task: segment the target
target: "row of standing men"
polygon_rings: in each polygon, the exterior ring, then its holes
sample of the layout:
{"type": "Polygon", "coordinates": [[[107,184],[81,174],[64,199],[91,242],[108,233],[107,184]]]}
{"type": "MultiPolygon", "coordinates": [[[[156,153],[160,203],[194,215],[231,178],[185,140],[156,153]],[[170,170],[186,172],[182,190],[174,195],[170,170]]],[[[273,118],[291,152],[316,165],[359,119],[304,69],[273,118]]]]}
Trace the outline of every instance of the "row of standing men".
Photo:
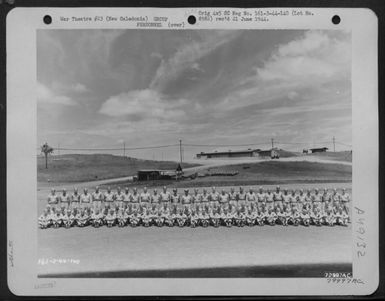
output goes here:
{"type": "Polygon", "coordinates": [[[318,188],[312,189],[289,190],[284,188],[282,191],[279,185],[274,191],[260,187],[256,194],[252,187],[246,192],[244,188],[240,187],[238,192],[234,188],[230,188],[230,193],[223,189],[219,193],[214,186],[209,193],[205,187],[201,194],[198,189],[194,189],[193,194],[190,194],[189,189],[184,189],[184,194],[179,194],[176,188],[173,189],[171,194],[165,186],[160,193],[155,188],[151,194],[145,186],[140,194],[136,188],[131,191],[125,187],[124,192],[118,187],[116,193],[112,191],[110,187],[103,193],[98,186],[93,193],[89,193],[86,187],[80,195],[76,187],[71,195],[64,188],[60,194],[57,194],[55,189],[52,189],[47,199],[48,205],[58,208],[90,208],[94,209],[125,208],[132,207],[137,209],[145,207],[156,206],[162,206],[166,204],[172,208],[193,206],[220,207],[234,206],[240,207],[252,204],[259,206],[265,206],[269,209],[290,207],[297,206],[300,211],[305,206],[310,209],[316,207],[324,211],[326,204],[335,208],[342,207],[349,215],[349,209],[350,195],[343,188],[341,193],[335,188],[331,190],[324,188],[322,194],[318,188]]]}

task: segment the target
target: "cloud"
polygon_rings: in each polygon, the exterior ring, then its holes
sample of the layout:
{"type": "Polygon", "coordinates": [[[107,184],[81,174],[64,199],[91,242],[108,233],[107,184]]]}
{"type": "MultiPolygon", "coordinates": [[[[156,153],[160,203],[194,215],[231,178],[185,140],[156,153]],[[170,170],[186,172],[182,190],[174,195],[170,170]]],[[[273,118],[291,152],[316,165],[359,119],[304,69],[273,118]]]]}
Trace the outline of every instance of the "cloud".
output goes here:
{"type": "Polygon", "coordinates": [[[77,105],[77,104],[74,100],[67,96],[63,95],[58,95],[56,94],[50,89],[41,83],[39,81],[37,84],[37,96],[38,102],[43,103],[52,104],[56,104],[60,105],[69,106],[77,105]]]}
{"type": "Polygon", "coordinates": [[[256,67],[257,79],[263,81],[282,81],[304,83],[319,81],[323,82],[329,80],[334,77],[340,77],[349,74],[351,58],[350,41],[349,34],[342,38],[336,38],[324,31],[307,31],[303,36],[286,44],[280,45],[277,49],[264,64],[263,67],[256,67]]]}
{"type": "Polygon", "coordinates": [[[220,31],[216,32],[212,32],[208,34],[202,34],[200,40],[193,40],[178,49],[178,51],[172,56],[166,60],[163,59],[150,85],[150,88],[161,89],[169,82],[177,79],[178,77],[184,70],[189,69],[201,72],[203,71],[200,66],[196,61],[208,55],[224,44],[227,43],[239,34],[235,31],[220,31]]]}
{"type": "Polygon", "coordinates": [[[171,103],[164,100],[161,94],[154,90],[150,89],[146,89],[142,90],[135,90],[113,96],[106,100],[102,105],[99,111],[102,114],[114,117],[121,116],[130,116],[138,121],[147,118],[171,119],[183,116],[186,113],[180,107],[186,104],[186,100],[181,100],[171,103]]]}

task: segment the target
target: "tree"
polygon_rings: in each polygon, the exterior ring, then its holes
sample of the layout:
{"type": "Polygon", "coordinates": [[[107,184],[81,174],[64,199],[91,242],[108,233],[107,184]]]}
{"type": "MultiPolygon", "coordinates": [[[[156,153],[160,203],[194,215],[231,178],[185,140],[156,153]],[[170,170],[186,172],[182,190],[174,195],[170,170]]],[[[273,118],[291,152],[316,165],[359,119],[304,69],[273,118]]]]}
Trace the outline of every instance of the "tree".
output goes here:
{"type": "Polygon", "coordinates": [[[48,166],[47,167],[48,160],[48,155],[52,153],[53,153],[54,149],[47,144],[47,142],[41,146],[41,152],[44,153],[45,157],[45,167],[47,170],[48,166]]]}

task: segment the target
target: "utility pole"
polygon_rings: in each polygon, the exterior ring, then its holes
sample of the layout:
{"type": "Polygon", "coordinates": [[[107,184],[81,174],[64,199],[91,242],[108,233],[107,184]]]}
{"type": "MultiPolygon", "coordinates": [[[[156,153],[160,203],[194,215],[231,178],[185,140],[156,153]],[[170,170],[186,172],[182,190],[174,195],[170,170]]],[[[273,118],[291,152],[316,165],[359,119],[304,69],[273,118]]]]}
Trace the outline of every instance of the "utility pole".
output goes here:
{"type": "Polygon", "coordinates": [[[272,148],[273,150],[274,146],[274,138],[271,138],[272,148]]]}
{"type": "Polygon", "coordinates": [[[125,158],[125,140],[123,143],[123,155],[125,158]]]}
{"type": "Polygon", "coordinates": [[[333,149],[335,153],[335,137],[333,135],[333,149]]]}
{"type": "Polygon", "coordinates": [[[182,163],[182,141],[180,138],[179,143],[180,160],[181,165],[182,163]]]}

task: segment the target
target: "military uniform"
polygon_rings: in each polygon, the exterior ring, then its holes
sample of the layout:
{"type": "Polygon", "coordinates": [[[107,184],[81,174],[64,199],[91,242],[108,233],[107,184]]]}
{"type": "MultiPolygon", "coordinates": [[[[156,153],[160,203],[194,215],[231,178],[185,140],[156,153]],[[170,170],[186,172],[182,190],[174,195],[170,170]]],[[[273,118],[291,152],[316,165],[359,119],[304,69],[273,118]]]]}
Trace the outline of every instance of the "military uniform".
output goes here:
{"type": "Polygon", "coordinates": [[[70,207],[71,199],[70,195],[68,193],[64,194],[64,192],[60,197],[60,202],[61,208],[64,208],[66,210],[70,207]]]}
{"type": "Polygon", "coordinates": [[[103,193],[101,191],[95,192],[97,191],[93,192],[92,197],[93,204],[94,210],[98,209],[99,211],[102,207],[102,203],[104,196],[103,198],[103,193]]]}
{"type": "Polygon", "coordinates": [[[91,208],[90,207],[91,204],[92,198],[91,194],[87,193],[88,194],[83,193],[81,196],[81,207],[85,209],[91,208]]]}
{"type": "Polygon", "coordinates": [[[111,191],[107,191],[104,195],[105,208],[108,210],[114,207],[113,206],[113,205],[115,197],[114,193],[111,191]]]}
{"type": "Polygon", "coordinates": [[[71,208],[74,209],[74,208],[76,209],[80,207],[80,201],[81,195],[79,193],[75,192],[71,195],[71,208]]]}

